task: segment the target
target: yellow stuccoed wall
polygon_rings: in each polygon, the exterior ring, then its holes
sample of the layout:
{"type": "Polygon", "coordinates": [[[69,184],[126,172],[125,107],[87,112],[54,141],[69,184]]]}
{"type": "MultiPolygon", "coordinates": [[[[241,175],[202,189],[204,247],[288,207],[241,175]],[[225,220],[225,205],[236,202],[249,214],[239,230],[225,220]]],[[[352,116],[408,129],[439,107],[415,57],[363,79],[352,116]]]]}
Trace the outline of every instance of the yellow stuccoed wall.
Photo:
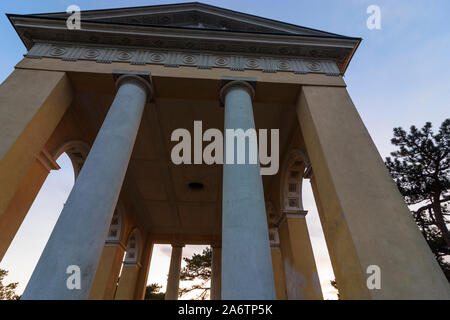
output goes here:
{"type": "Polygon", "coordinates": [[[276,300],[287,300],[286,287],[284,273],[283,259],[280,248],[271,248],[271,253],[273,270],[275,287],[276,293],[276,300]]]}
{"type": "Polygon", "coordinates": [[[153,251],[154,242],[150,238],[148,233],[144,243],[144,247],[142,253],[141,262],[142,266],[139,273],[136,284],[135,293],[134,299],[139,300],[143,300],[145,295],[145,291],[147,284],[147,282],[153,251]]]}
{"type": "MultiPolygon", "coordinates": [[[[32,165],[26,176],[21,183],[9,205],[0,218],[0,262],[8,249],[14,237],[18,230],[41,187],[50,172],[37,160],[35,160],[32,165]]],[[[0,187],[4,184],[0,183],[0,187]]]]}
{"type": "Polygon", "coordinates": [[[112,300],[116,291],[117,283],[124,256],[124,248],[119,244],[115,245],[107,246],[104,247],[91,289],[89,296],[89,300],[112,300]]]}
{"type": "Polygon", "coordinates": [[[450,299],[450,287],[419,230],[385,166],[373,142],[345,88],[332,87],[304,86],[298,100],[297,111],[299,122],[313,170],[315,186],[313,188],[316,198],[320,203],[318,207],[339,290],[343,299],[450,299]],[[366,284],[369,275],[365,272],[370,265],[378,265],[381,270],[381,289],[369,290],[366,284]]]}
{"type": "Polygon", "coordinates": [[[283,257],[284,269],[284,274],[286,281],[286,287],[293,286],[297,288],[291,288],[294,292],[298,292],[300,297],[307,300],[322,300],[323,298],[318,275],[305,218],[303,217],[285,218],[281,223],[279,227],[279,232],[281,252],[283,257]]]}
{"type": "Polygon", "coordinates": [[[117,290],[115,296],[115,300],[130,300],[134,299],[135,295],[136,286],[139,274],[141,267],[136,264],[131,265],[123,265],[122,271],[120,276],[118,285],[117,290]]]}
{"type": "Polygon", "coordinates": [[[0,219],[20,185],[23,179],[59,122],[72,101],[73,95],[69,81],[64,72],[41,71],[31,70],[15,70],[0,87],[0,145],[0,219]]]}

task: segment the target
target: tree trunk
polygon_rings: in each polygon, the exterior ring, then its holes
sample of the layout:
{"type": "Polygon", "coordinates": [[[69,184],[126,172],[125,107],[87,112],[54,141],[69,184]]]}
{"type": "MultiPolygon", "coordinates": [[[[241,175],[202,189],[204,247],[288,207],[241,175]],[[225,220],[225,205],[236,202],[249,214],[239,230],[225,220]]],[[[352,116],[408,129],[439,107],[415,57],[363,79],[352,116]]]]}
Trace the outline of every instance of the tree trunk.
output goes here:
{"type": "Polygon", "coordinates": [[[440,203],[440,194],[437,195],[433,197],[433,210],[436,223],[436,224],[440,230],[443,237],[446,243],[448,248],[450,248],[450,233],[446,225],[444,217],[442,213],[442,211],[440,203]]]}

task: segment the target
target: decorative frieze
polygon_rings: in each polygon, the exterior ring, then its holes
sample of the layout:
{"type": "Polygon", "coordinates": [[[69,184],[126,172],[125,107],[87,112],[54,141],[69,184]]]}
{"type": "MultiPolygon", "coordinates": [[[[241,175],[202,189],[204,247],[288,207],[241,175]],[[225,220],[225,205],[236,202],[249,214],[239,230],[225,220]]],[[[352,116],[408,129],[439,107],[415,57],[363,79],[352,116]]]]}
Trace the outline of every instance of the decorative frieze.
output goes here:
{"type": "Polygon", "coordinates": [[[196,67],[200,69],[221,68],[225,68],[236,71],[251,70],[258,70],[271,73],[280,72],[292,72],[297,74],[316,73],[321,73],[333,76],[339,76],[340,72],[335,62],[331,60],[317,59],[287,58],[260,56],[249,56],[245,55],[208,53],[171,51],[167,51],[155,49],[123,48],[96,47],[84,45],[65,45],[42,43],[36,43],[24,57],[38,59],[43,57],[50,58],[57,58],[66,61],[91,60],[100,63],[125,62],[135,65],[155,64],[170,67],[189,66],[196,67]]]}

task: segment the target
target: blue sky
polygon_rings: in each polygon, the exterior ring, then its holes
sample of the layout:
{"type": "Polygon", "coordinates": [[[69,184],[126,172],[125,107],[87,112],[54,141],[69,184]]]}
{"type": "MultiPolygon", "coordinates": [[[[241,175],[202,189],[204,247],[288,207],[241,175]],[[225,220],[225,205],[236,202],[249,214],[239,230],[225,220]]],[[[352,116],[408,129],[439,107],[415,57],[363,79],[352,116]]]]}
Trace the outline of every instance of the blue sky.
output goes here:
{"type": "MultiPolygon", "coordinates": [[[[450,96],[449,84],[450,80],[450,31],[448,17],[450,10],[450,2],[446,0],[315,0],[283,0],[279,1],[261,0],[202,1],[202,2],[291,23],[345,35],[362,37],[363,41],[352,61],[345,77],[349,91],[366,125],[382,155],[386,156],[391,149],[389,141],[393,126],[408,127],[412,124],[421,125],[426,121],[431,121],[435,124],[440,124],[444,118],[450,115],[448,103],[450,96]],[[367,6],[377,4],[381,8],[382,30],[370,30],[366,28],[367,6]]],[[[177,1],[138,1],[98,0],[94,1],[78,0],[43,0],[39,1],[18,0],[14,1],[2,1],[0,12],[0,36],[6,50],[0,50],[0,82],[8,75],[25,52],[24,47],[11,26],[4,13],[33,13],[63,11],[71,4],[75,4],[84,10],[172,3],[177,1]]]]}
{"type": "MultiPolygon", "coordinates": [[[[363,41],[355,55],[347,71],[345,78],[351,96],[378,149],[383,157],[387,156],[392,149],[390,142],[393,127],[399,126],[408,127],[413,124],[421,127],[426,121],[431,121],[436,127],[446,118],[450,117],[450,23],[447,16],[450,11],[450,1],[446,0],[421,1],[417,0],[287,0],[278,1],[259,0],[230,0],[226,1],[202,1],[210,4],[239,11],[344,35],[362,37],[363,41]],[[368,15],[365,11],[369,5],[378,5],[381,9],[381,30],[370,30],[365,26],[368,15]]],[[[63,11],[71,4],[75,4],[84,10],[172,3],[177,1],[128,1],[106,0],[96,1],[74,0],[67,1],[59,0],[33,1],[29,0],[2,1],[0,12],[0,34],[3,50],[0,51],[0,82],[5,79],[25,53],[25,49],[6,17],[4,13],[33,13],[63,11]]],[[[304,194],[306,210],[310,206],[308,222],[318,263],[324,266],[322,282],[331,277],[329,262],[321,262],[326,251],[311,195],[308,185],[304,194]]],[[[52,186],[47,181],[39,196],[48,199],[58,197],[61,207],[65,200],[64,196],[55,196],[52,190],[62,189],[69,190],[72,182],[67,178],[69,170],[52,186]]],[[[34,206],[36,212],[51,210],[55,220],[60,209],[42,203],[34,206]]],[[[19,246],[17,238],[14,243],[15,257],[22,256],[28,251],[36,249],[19,246]]],[[[22,274],[10,278],[11,281],[23,281],[28,278],[22,274]]],[[[30,239],[26,232],[22,232],[21,239],[30,239]]],[[[161,251],[161,257],[167,257],[167,248],[161,251]]],[[[5,259],[14,262],[9,251],[5,259]]],[[[41,236],[43,244],[45,244],[45,236],[41,236]]],[[[68,160],[61,158],[62,163],[68,160]]],[[[5,266],[5,260],[0,265],[5,266]]]]}

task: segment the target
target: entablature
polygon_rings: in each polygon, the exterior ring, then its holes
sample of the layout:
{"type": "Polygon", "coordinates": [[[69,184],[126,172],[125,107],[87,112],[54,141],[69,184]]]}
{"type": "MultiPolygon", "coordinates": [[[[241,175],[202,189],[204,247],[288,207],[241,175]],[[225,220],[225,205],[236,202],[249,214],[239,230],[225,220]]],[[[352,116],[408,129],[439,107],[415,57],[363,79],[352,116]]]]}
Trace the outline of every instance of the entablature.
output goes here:
{"type": "Polygon", "coordinates": [[[246,55],[222,53],[208,53],[185,50],[181,51],[176,51],[156,49],[147,49],[135,47],[121,46],[107,46],[83,44],[68,44],[64,42],[55,42],[51,43],[45,42],[36,42],[24,57],[35,59],[48,58],[55,58],[67,61],[88,60],[100,63],[125,62],[134,65],[154,64],[169,67],[190,66],[200,69],[223,68],[235,71],[254,70],[271,73],[280,72],[292,72],[296,74],[319,73],[325,74],[331,76],[336,76],[340,75],[340,71],[335,61],[328,59],[315,59],[274,56],[246,55]]]}

